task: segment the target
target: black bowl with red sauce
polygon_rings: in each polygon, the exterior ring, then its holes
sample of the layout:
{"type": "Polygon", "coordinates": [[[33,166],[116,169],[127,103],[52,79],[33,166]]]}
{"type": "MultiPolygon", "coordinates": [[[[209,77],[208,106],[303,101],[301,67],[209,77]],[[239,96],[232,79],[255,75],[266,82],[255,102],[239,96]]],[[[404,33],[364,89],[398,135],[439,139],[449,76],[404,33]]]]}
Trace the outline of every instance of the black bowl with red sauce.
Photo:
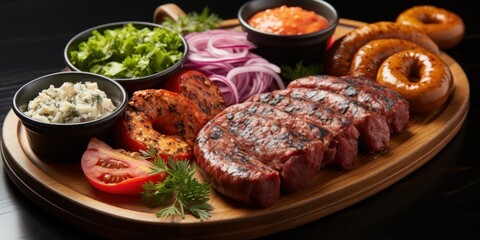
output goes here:
{"type": "Polygon", "coordinates": [[[293,66],[301,61],[305,65],[314,63],[321,64],[324,53],[332,37],[339,22],[339,17],[335,8],[327,2],[318,0],[253,0],[242,5],[238,12],[238,18],[242,26],[243,31],[247,32],[247,39],[257,46],[253,51],[273,63],[280,65],[288,65],[293,66]],[[324,28],[314,32],[302,34],[282,34],[270,32],[256,28],[249,24],[249,20],[256,14],[263,11],[275,9],[283,6],[289,7],[298,7],[305,11],[312,11],[326,19],[329,24],[324,28]]]}

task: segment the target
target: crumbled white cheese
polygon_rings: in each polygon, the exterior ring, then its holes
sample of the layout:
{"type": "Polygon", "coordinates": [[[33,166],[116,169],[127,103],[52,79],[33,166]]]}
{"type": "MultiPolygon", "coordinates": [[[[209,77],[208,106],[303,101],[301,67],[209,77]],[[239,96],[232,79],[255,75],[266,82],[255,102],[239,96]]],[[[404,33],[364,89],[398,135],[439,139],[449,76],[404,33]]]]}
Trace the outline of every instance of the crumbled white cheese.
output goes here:
{"type": "Polygon", "coordinates": [[[97,83],[93,82],[77,83],[66,82],[61,87],[57,88],[51,85],[46,89],[39,93],[37,97],[29,102],[27,110],[25,114],[35,120],[44,122],[57,123],[76,123],[89,121],[107,116],[113,112],[116,108],[111,99],[108,98],[105,92],[99,89],[97,83]]]}

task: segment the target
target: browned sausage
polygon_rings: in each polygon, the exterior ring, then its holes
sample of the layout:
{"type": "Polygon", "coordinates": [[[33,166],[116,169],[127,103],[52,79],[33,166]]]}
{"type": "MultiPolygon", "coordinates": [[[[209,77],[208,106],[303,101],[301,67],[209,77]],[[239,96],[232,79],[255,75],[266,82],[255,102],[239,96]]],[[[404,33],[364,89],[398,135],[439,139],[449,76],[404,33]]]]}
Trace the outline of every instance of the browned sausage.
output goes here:
{"type": "Polygon", "coordinates": [[[375,80],[377,76],[378,69],[384,60],[392,54],[400,51],[421,48],[420,46],[410,41],[401,39],[387,38],[389,39],[379,39],[373,40],[369,42],[360,48],[355,54],[352,61],[349,74],[353,76],[361,76],[369,78],[375,80]]]}
{"type": "Polygon", "coordinates": [[[374,39],[391,38],[398,38],[408,40],[413,42],[436,54],[441,53],[438,47],[426,34],[414,27],[398,23],[382,21],[382,22],[371,23],[353,30],[334,42],[334,44],[327,50],[324,61],[325,70],[326,74],[330,75],[339,76],[348,75],[353,57],[359,48],[374,39]]]}
{"type": "Polygon", "coordinates": [[[453,88],[453,80],[452,75],[448,66],[441,58],[436,55],[424,50],[417,49],[402,51],[394,54],[387,58],[382,64],[378,72],[377,81],[382,84],[396,91],[406,98],[410,105],[410,111],[418,113],[430,112],[438,109],[446,102],[453,88]]]}
{"type": "Polygon", "coordinates": [[[408,9],[398,15],[396,22],[407,25],[415,26],[425,33],[442,49],[448,49],[457,45],[463,37],[465,31],[465,27],[462,19],[456,14],[445,9],[429,5],[424,5],[420,6],[416,6],[408,9]]]}

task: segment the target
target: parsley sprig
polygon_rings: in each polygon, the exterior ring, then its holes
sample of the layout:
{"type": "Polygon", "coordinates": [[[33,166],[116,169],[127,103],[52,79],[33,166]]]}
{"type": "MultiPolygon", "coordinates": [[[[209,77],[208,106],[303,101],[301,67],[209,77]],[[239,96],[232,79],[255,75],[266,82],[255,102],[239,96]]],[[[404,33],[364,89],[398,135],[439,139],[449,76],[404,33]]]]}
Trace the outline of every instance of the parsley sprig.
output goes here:
{"type": "Polygon", "coordinates": [[[313,63],[307,65],[302,62],[304,61],[298,61],[295,66],[283,65],[281,67],[282,71],[281,72],[282,77],[288,82],[292,81],[299,78],[313,75],[317,75],[321,74],[321,70],[322,68],[320,64],[313,63]]]}
{"type": "Polygon", "coordinates": [[[146,157],[150,157],[154,159],[152,170],[153,173],[163,171],[168,172],[168,177],[162,182],[155,183],[151,181],[143,184],[144,191],[141,194],[141,201],[148,206],[152,208],[161,206],[165,207],[156,213],[156,217],[163,217],[179,215],[184,219],[186,211],[203,221],[209,219],[213,208],[208,202],[211,190],[210,183],[200,183],[194,176],[196,170],[194,166],[190,164],[188,160],[184,161],[169,159],[167,163],[155,154],[155,150],[150,146],[149,152],[142,152],[146,157]]]}
{"type": "Polygon", "coordinates": [[[222,20],[217,14],[211,13],[210,14],[209,9],[206,5],[201,13],[194,12],[190,12],[185,15],[179,17],[176,21],[171,18],[165,18],[161,25],[165,27],[169,28],[184,35],[193,32],[200,32],[204,31],[218,28],[221,24],[222,20]]]}

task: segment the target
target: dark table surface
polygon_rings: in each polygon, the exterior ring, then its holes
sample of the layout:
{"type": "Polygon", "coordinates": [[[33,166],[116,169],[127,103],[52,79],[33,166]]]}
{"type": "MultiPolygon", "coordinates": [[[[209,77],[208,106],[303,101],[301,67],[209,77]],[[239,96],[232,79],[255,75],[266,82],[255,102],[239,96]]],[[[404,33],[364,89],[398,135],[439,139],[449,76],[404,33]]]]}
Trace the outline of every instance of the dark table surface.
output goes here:
{"type": "MultiPolygon", "coordinates": [[[[480,58],[480,37],[479,18],[472,1],[382,1],[383,3],[368,4],[369,1],[328,1],[338,10],[340,17],[367,22],[384,20],[391,21],[403,10],[414,5],[431,4],[448,9],[461,15],[466,25],[466,35],[458,46],[446,52],[463,68],[470,82],[470,108],[463,127],[447,146],[422,167],[386,189],[356,204],[310,223],[265,237],[275,239],[282,237],[307,239],[480,239],[480,162],[474,150],[480,146],[480,108],[479,104],[480,58]]],[[[205,5],[224,19],[235,18],[238,9],[245,1],[164,1],[142,0],[131,1],[115,0],[91,0],[73,1],[51,0],[1,0],[0,5],[0,120],[2,124],[11,107],[11,100],[16,90],[25,83],[43,75],[59,71],[65,66],[62,55],[64,46],[70,38],[86,28],[105,23],[128,20],[152,21],[153,12],[156,7],[167,2],[174,2],[187,12],[201,11],[205,5]]],[[[97,238],[97,234],[86,232],[58,218],[35,203],[20,191],[3,170],[0,173],[0,239],[76,239],[97,238]]]]}

